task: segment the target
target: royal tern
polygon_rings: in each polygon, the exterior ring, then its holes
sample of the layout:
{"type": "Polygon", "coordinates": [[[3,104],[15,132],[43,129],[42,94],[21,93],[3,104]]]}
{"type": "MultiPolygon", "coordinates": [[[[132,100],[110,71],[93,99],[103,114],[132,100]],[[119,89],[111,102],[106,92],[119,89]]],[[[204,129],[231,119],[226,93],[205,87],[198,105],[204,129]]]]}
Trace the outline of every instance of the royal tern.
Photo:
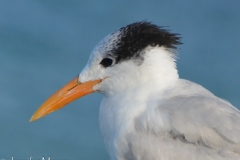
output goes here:
{"type": "Polygon", "coordinates": [[[30,121],[33,121],[54,111],[60,108],[74,100],[92,92],[101,92],[104,96],[100,108],[100,114],[99,118],[101,131],[111,160],[227,160],[231,159],[240,160],[240,111],[223,99],[217,97],[209,91],[201,86],[188,80],[180,79],[176,67],[176,45],[181,44],[179,35],[170,32],[163,28],[146,21],[141,21],[125,26],[105,37],[96,47],[92,52],[87,64],[78,77],[75,78],[54,94],[35,112],[30,121]]]}

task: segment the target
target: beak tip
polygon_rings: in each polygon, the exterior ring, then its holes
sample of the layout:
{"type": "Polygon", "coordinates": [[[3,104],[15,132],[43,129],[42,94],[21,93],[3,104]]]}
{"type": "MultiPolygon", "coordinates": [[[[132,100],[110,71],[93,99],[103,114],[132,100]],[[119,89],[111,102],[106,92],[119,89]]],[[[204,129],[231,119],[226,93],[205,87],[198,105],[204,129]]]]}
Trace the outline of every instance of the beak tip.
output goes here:
{"type": "Polygon", "coordinates": [[[30,120],[29,121],[29,122],[33,122],[34,120],[32,116],[30,120]]]}
{"type": "Polygon", "coordinates": [[[30,119],[29,122],[32,122],[38,119],[39,118],[33,115],[30,119]]]}

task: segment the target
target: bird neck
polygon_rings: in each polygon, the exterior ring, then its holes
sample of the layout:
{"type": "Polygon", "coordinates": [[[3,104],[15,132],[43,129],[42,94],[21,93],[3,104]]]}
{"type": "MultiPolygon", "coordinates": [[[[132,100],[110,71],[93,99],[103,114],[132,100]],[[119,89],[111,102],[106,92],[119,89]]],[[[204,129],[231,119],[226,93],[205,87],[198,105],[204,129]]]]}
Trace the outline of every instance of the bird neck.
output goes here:
{"type": "Polygon", "coordinates": [[[179,78],[178,72],[176,68],[176,62],[177,54],[173,51],[164,47],[147,47],[144,51],[146,55],[145,56],[144,62],[142,67],[141,70],[145,70],[146,74],[147,75],[153,79],[160,81],[166,81],[179,78]]]}

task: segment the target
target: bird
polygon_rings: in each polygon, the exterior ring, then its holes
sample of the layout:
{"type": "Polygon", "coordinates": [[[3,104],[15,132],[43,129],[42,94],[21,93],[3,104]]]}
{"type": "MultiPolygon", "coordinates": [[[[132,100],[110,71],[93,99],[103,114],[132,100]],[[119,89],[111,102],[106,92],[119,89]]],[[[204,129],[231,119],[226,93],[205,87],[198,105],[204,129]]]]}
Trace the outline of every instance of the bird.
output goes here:
{"type": "Polygon", "coordinates": [[[99,110],[99,119],[100,127],[107,151],[111,160],[240,160],[240,111],[229,102],[216,96],[212,93],[200,85],[190,81],[180,78],[178,72],[176,65],[176,61],[178,57],[178,45],[182,44],[180,34],[174,33],[164,27],[159,26],[149,21],[139,21],[127,25],[109,34],[98,43],[91,53],[88,62],[79,75],[72,80],[47,99],[31,117],[30,121],[36,120],[63,107],[69,103],[79,98],[94,92],[98,92],[104,95],[99,110]]]}

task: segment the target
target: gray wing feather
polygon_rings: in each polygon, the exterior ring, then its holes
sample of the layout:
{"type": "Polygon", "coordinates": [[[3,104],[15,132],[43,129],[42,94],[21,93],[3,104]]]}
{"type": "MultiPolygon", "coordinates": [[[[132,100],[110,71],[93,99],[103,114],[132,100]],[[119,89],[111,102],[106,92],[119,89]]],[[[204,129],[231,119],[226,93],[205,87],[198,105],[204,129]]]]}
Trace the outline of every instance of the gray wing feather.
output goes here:
{"type": "Polygon", "coordinates": [[[186,140],[192,143],[202,143],[202,144],[212,148],[225,149],[240,153],[240,112],[229,103],[217,97],[213,96],[204,96],[194,95],[190,97],[188,96],[176,96],[162,102],[160,106],[161,112],[165,112],[168,116],[171,127],[174,134],[179,135],[183,135],[186,140]]]}

